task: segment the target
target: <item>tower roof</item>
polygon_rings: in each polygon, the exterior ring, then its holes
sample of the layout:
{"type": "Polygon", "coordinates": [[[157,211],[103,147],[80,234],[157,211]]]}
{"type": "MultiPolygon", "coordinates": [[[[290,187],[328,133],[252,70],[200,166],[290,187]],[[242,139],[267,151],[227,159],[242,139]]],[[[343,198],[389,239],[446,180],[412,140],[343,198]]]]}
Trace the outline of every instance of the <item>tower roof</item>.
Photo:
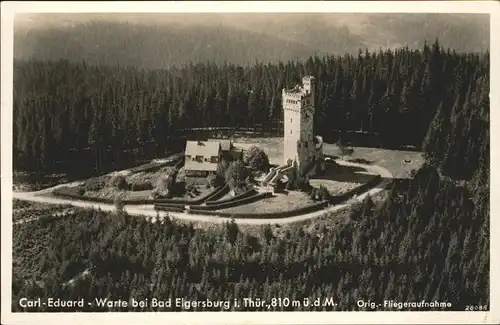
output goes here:
{"type": "Polygon", "coordinates": [[[303,89],[298,85],[294,86],[293,88],[285,89],[286,92],[290,93],[294,93],[299,94],[303,92],[303,89]]]}

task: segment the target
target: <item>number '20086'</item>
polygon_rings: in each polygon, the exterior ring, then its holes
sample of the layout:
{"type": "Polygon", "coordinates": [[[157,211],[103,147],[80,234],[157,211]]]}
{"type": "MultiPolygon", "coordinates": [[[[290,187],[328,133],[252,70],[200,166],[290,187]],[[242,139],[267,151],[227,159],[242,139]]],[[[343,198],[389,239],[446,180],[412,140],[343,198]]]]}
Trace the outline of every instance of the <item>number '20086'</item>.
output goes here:
{"type": "Polygon", "coordinates": [[[486,311],[488,310],[488,306],[486,305],[468,305],[466,306],[465,307],[465,311],[486,311]]]}

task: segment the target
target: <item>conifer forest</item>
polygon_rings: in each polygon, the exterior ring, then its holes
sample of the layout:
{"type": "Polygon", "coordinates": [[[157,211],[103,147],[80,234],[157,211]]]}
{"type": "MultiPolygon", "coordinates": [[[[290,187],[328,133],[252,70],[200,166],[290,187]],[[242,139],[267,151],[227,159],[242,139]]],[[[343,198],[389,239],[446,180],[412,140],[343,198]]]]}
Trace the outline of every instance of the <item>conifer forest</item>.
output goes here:
{"type": "MultiPolygon", "coordinates": [[[[346,211],[348,223],[306,231],[303,227],[266,225],[250,231],[234,222],[208,227],[200,227],[168,218],[154,223],[123,213],[79,209],[62,217],[47,215],[33,222],[13,225],[13,311],[59,311],[55,308],[21,308],[17,302],[21,298],[51,297],[66,300],[84,299],[89,302],[106,297],[111,300],[188,298],[192,300],[231,300],[251,297],[276,302],[270,310],[389,310],[383,306],[359,307],[357,301],[408,301],[449,302],[451,307],[441,307],[445,311],[489,310],[490,231],[489,227],[490,123],[490,53],[460,53],[444,48],[435,40],[418,49],[403,47],[394,50],[360,51],[358,55],[316,56],[306,60],[271,63],[255,62],[244,66],[203,62],[157,70],[120,66],[93,65],[66,61],[14,61],[13,170],[36,174],[62,173],[80,178],[115,169],[123,163],[126,150],[151,150],[144,157],[177,150],[170,144],[182,129],[210,127],[270,128],[281,119],[281,89],[295,85],[305,75],[314,75],[317,81],[315,131],[331,143],[338,141],[338,132],[362,131],[377,137],[377,147],[394,149],[411,145],[424,153],[425,163],[410,179],[393,183],[383,200],[367,199],[346,211]],[[277,302],[279,298],[301,301],[319,298],[336,300],[336,306],[293,306],[277,302]]],[[[92,311],[154,311],[156,307],[112,307],[94,304],[73,310],[92,311]]],[[[228,310],[262,310],[258,307],[232,304],[228,310]]],[[[394,310],[423,310],[409,307],[394,310]]],[[[197,307],[188,310],[215,310],[197,307]]]]}

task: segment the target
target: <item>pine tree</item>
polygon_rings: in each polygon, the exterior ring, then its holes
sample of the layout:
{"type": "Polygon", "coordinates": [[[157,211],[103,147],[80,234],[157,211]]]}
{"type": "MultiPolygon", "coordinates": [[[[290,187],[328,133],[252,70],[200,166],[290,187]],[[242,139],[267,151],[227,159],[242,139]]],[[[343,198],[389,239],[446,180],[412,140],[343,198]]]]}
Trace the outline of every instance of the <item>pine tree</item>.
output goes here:
{"type": "Polygon", "coordinates": [[[439,153],[443,150],[442,143],[442,138],[446,136],[445,121],[446,117],[442,105],[440,105],[427,133],[422,145],[422,149],[424,153],[426,159],[432,166],[439,162],[441,157],[441,153],[439,153]]]}
{"type": "Polygon", "coordinates": [[[230,220],[232,221],[226,223],[226,236],[229,242],[234,245],[237,239],[239,232],[239,228],[234,219],[234,218],[230,220]]]}

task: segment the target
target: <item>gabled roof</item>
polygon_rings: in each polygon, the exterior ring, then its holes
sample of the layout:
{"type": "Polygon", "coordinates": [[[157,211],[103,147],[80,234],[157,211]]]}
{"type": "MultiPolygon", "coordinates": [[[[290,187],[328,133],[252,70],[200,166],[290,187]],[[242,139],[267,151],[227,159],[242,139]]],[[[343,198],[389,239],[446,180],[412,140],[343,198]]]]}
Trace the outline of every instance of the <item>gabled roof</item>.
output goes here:
{"type": "Polygon", "coordinates": [[[229,140],[220,140],[219,142],[221,146],[221,150],[225,151],[229,151],[231,148],[231,141],[229,140]]]}
{"type": "Polygon", "coordinates": [[[184,168],[187,170],[206,171],[216,171],[217,167],[217,163],[215,163],[204,161],[204,158],[219,157],[220,148],[221,146],[219,142],[209,141],[187,141],[186,145],[185,154],[186,156],[190,156],[193,158],[197,156],[202,156],[203,158],[202,162],[194,161],[186,157],[185,162],[184,168]]]}
{"type": "Polygon", "coordinates": [[[220,146],[220,142],[206,141],[187,141],[186,145],[185,154],[187,156],[201,156],[209,158],[210,157],[219,155],[220,146]]]}
{"type": "Polygon", "coordinates": [[[231,146],[232,144],[231,140],[227,139],[210,139],[207,141],[214,142],[219,142],[220,144],[222,152],[223,151],[227,151],[231,150],[231,146]]]}

